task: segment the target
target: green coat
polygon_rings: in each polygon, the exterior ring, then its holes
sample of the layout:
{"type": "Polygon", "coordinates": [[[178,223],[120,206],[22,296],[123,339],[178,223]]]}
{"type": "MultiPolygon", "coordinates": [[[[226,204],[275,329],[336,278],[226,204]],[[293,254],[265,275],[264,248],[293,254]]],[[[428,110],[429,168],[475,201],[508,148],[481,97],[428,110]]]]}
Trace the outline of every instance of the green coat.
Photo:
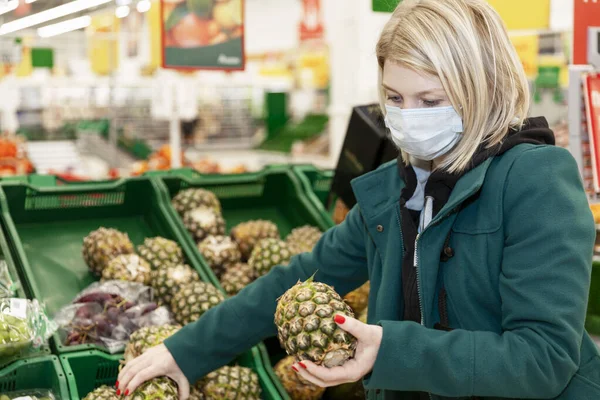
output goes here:
{"type": "Polygon", "coordinates": [[[522,144],[493,159],[489,159],[459,179],[447,203],[419,238],[417,249],[420,297],[424,324],[400,321],[403,308],[401,269],[403,249],[400,225],[399,195],[403,185],[395,161],[353,181],[353,188],[358,202],[343,223],[327,232],[312,253],[295,257],[288,267],[279,267],[180,332],[165,343],[191,382],[230,360],[237,354],[276,332],[273,322],[276,298],[300,279],[304,280],[318,270],[316,279],[332,285],[343,295],[370,279],[369,323],[383,326],[383,340],[374,368],[364,381],[370,399],[398,399],[401,391],[422,391],[432,393],[432,398],[523,398],[573,400],[600,400],[600,356],[596,347],[583,329],[589,290],[595,227],[575,162],[568,151],[557,147],[522,144]],[[450,332],[431,329],[438,318],[436,294],[442,281],[447,292],[450,332]],[[446,262],[439,261],[448,232],[455,255],[446,262]]]}

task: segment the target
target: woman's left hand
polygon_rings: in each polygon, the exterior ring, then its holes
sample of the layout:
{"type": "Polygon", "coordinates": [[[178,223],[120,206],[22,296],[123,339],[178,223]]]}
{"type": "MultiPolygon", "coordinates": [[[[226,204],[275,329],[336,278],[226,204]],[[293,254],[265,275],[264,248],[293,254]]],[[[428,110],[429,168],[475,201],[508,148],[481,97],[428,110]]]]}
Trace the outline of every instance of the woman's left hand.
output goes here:
{"type": "Polygon", "coordinates": [[[357,338],[358,342],[355,357],[338,367],[328,368],[322,366],[318,366],[309,361],[303,361],[299,363],[295,363],[292,368],[305,379],[310,382],[321,387],[331,387],[346,383],[358,381],[370,372],[371,372],[378,354],[383,334],[383,330],[381,326],[369,325],[363,323],[353,318],[337,315],[335,321],[339,327],[357,338]]]}

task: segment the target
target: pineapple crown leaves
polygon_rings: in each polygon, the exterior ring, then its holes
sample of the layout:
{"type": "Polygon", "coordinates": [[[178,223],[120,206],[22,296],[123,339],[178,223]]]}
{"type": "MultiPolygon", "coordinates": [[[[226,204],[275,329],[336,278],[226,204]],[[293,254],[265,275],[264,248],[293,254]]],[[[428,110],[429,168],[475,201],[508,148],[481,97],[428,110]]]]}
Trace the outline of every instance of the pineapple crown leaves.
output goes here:
{"type": "MultiPolygon", "coordinates": [[[[300,278],[296,284],[297,285],[303,284],[310,283],[314,282],[314,279],[319,270],[316,270],[309,278],[304,281],[301,281],[300,278]]],[[[282,298],[285,293],[284,294],[277,298],[276,301],[277,302],[282,298]]],[[[333,287],[332,288],[333,290],[333,287]]]]}

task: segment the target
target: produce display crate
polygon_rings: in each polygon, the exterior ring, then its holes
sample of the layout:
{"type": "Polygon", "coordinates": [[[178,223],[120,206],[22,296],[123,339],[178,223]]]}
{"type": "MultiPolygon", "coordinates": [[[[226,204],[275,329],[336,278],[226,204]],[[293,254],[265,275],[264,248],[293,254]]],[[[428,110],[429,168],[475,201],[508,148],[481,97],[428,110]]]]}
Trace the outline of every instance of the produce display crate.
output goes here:
{"type": "MultiPolygon", "coordinates": [[[[324,231],[333,226],[332,220],[325,212],[323,208],[319,209],[308,197],[300,180],[288,165],[269,166],[258,172],[232,175],[201,174],[191,169],[172,170],[163,173],[155,172],[151,174],[162,182],[169,201],[182,190],[189,188],[201,188],[212,191],[220,200],[228,232],[236,225],[242,222],[255,219],[264,219],[272,221],[278,226],[282,238],[288,235],[293,228],[308,224],[315,226],[324,231]]],[[[268,350],[269,357],[264,360],[267,369],[274,382],[278,381],[271,367],[286,355],[276,338],[269,338],[264,343],[268,350]]],[[[174,208],[170,205],[170,210],[190,245],[196,249],[196,255],[211,277],[211,282],[220,288],[219,281],[200,254],[191,235],[186,230],[181,219],[174,208]]],[[[282,389],[282,395],[287,396],[282,389]]]]}
{"type": "MultiPolygon", "coordinates": [[[[335,195],[331,193],[331,200],[330,195],[331,187],[335,171],[331,170],[322,170],[312,165],[298,165],[291,167],[300,180],[308,196],[318,208],[322,208],[323,212],[330,218],[335,207],[335,195]]],[[[333,220],[330,221],[333,225],[333,220]]]]}
{"type": "MultiPolygon", "coordinates": [[[[82,352],[66,354],[60,357],[69,384],[70,396],[70,400],[78,400],[83,398],[94,389],[103,385],[114,386],[118,375],[119,365],[121,359],[121,355],[109,355],[105,353],[97,351],[87,351],[82,352]]],[[[258,375],[262,389],[263,400],[278,400],[283,398],[273,384],[262,363],[258,347],[253,349],[239,357],[235,362],[241,366],[248,367],[255,371],[258,375]]]]}
{"type": "Polygon", "coordinates": [[[71,399],[68,389],[67,381],[59,360],[56,356],[45,356],[36,358],[20,360],[1,370],[0,371],[0,394],[8,392],[39,389],[42,390],[50,390],[59,400],[67,400],[71,399]]]}
{"type": "Polygon", "coordinates": [[[322,209],[318,209],[308,197],[299,179],[288,166],[269,166],[258,172],[228,175],[202,174],[190,169],[174,170],[163,174],[153,173],[159,180],[168,194],[169,209],[186,239],[190,247],[194,247],[198,262],[205,266],[212,283],[220,287],[218,279],[210,269],[198,251],[192,236],[185,228],[181,219],[174,208],[170,204],[170,200],[182,190],[190,188],[202,188],[213,192],[220,200],[223,211],[223,216],[226,222],[227,232],[236,225],[242,222],[255,219],[264,219],[274,222],[278,227],[282,238],[288,235],[293,228],[308,224],[315,226],[324,231],[330,228],[333,224],[328,216],[322,209]]]}
{"type": "MultiPolygon", "coordinates": [[[[136,247],[147,237],[162,236],[179,243],[189,264],[198,271],[200,278],[205,281],[209,279],[204,267],[199,265],[194,249],[173,220],[156,182],[149,178],[135,178],[107,184],[93,184],[44,187],[15,182],[2,184],[0,190],[1,219],[7,229],[9,246],[21,275],[28,296],[44,302],[50,316],[67,304],[83,289],[97,279],[90,273],[82,257],[82,240],[89,232],[102,226],[115,228],[127,233],[136,247]]],[[[63,347],[60,335],[56,332],[51,341],[58,354],[94,349],[103,351],[103,347],[90,344],[63,347]]]]}
{"type": "Polygon", "coordinates": [[[9,274],[15,285],[15,297],[21,298],[25,298],[27,297],[20,278],[12,255],[10,250],[9,245],[7,238],[7,232],[5,224],[0,223],[0,259],[6,263],[8,270],[9,274]]]}

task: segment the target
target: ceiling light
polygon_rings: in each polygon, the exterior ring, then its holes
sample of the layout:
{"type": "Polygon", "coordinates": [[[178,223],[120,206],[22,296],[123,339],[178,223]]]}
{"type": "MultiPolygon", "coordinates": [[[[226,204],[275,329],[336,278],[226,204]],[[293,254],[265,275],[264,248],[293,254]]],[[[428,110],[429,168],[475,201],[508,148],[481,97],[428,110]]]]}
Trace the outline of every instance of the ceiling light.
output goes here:
{"type": "Polygon", "coordinates": [[[19,0],[11,0],[6,3],[0,5],[0,15],[10,12],[18,8],[19,4],[19,0]]]}
{"type": "Polygon", "coordinates": [[[31,15],[3,24],[0,28],[0,35],[10,33],[31,27],[55,19],[59,18],[88,9],[96,7],[103,4],[111,2],[113,0],[77,0],[31,15]]]}
{"type": "Polygon", "coordinates": [[[72,19],[58,23],[42,27],[37,30],[39,36],[45,38],[59,35],[64,33],[73,31],[87,27],[91,24],[91,16],[83,16],[76,18],[72,19]]]}
{"type": "Polygon", "coordinates": [[[138,12],[143,13],[149,11],[151,7],[151,2],[148,0],[140,0],[137,4],[137,10],[138,12]]]}
{"type": "Polygon", "coordinates": [[[125,5],[126,6],[120,6],[115,9],[115,14],[117,18],[124,18],[128,16],[130,12],[130,7],[125,5]]]}

